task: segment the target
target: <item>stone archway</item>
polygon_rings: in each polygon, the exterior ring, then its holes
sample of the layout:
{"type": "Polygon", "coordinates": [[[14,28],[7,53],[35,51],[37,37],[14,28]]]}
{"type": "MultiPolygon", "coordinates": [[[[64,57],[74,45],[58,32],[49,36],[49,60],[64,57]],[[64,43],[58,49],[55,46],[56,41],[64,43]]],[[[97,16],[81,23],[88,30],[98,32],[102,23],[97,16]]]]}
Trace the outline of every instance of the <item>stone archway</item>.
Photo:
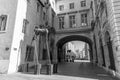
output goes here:
{"type": "Polygon", "coordinates": [[[59,62],[60,58],[60,53],[62,53],[62,48],[64,44],[68,42],[77,40],[78,41],[82,41],[88,43],[90,48],[90,59],[92,62],[93,56],[93,51],[92,44],[92,40],[89,38],[85,36],[77,35],[71,35],[63,37],[62,38],[58,40],[56,44],[57,48],[58,60],[59,62]]]}
{"type": "Polygon", "coordinates": [[[108,31],[106,32],[105,33],[105,42],[108,48],[109,57],[110,63],[110,64],[109,68],[113,70],[116,70],[115,66],[115,62],[113,50],[112,44],[111,37],[108,31]]]}

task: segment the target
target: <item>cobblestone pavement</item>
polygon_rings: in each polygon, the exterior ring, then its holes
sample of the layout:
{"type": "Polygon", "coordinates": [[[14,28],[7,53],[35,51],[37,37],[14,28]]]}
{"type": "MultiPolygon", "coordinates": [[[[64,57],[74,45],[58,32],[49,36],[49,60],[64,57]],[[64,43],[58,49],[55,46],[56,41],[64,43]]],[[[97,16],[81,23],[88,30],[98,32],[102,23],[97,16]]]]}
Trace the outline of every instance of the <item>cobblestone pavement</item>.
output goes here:
{"type": "Polygon", "coordinates": [[[87,63],[80,63],[80,62],[78,63],[74,62],[76,63],[63,63],[59,64],[59,66],[58,73],[53,75],[36,75],[28,74],[18,73],[7,75],[0,75],[0,80],[119,80],[114,78],[108,74],[102,69],[98,67],[96,67],[96,66],[86,62],[87,63]]]}

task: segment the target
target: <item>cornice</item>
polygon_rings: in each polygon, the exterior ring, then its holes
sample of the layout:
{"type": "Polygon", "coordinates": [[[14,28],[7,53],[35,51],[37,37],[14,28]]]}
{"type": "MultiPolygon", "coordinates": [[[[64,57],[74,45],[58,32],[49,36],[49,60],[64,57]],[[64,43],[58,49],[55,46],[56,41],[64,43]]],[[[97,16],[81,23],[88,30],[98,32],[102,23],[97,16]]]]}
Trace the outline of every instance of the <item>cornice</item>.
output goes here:
{"type": "Polygon", "coordinates": [[[88,28],[86,29],[82,29],[70,30],[56,30],[56,34],[66,34],[75,33],[79,33],[77,34],[82,33],[88,33],[92,32],[92,28],[88,28]]]}
{"type": "Polygon", "coordinates": [[[90,9],[89,7],[88,9],[78,10],[65,12],[59,13],[57,14],[58,16],[63,15],[70,14],[74,14],[84,12],[91,10],[90,9]]]}

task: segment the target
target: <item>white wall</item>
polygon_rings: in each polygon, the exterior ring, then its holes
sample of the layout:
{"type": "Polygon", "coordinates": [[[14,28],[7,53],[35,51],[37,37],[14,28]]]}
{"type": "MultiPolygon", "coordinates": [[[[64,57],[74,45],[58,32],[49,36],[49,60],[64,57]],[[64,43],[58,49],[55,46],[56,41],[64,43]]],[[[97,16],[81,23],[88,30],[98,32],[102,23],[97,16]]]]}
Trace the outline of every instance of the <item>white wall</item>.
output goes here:
{"type": "Polygon", "coordinates": [[[10,59],[8,73],[12,73],[17,71],[17,67],[18,53],[20,42],[20,41],[23,37],[22,31],[23,19],[26,18],[27,3],[26,1],[22,0],[18,0],[17,11],[16,9],[17,13],[16,14],[15,27],[13,35],[12,45],[10,55],[10,59]]]}
{"type": "Polygon", "coordinates": [[[7,20],[6,29],[7,27],[6,31],[0,31],[0,59],[8,60],[9,58],[9,56],[11,45],[13,34],[15,18],[17,5],[17,0],[11,0],[13,1],[7,0],[0,0],[0,15],[7,15],[7,20]],[[8,51],[4,49],[8,47],[10,49],[8,51]]]}
{"type": "Polygon", "coordinates": [[[0,0],[0,16],[3,15],[7,15],[7,17],[6,30],[4,31],[0,31],[0,73],[7,73],[8,70],[9,60],[11,48],[11,46],[13,35],[15,22],[17,5],[18,0],[0,0]],[[8,50],[5,49],[8,48],[8,50]]]}

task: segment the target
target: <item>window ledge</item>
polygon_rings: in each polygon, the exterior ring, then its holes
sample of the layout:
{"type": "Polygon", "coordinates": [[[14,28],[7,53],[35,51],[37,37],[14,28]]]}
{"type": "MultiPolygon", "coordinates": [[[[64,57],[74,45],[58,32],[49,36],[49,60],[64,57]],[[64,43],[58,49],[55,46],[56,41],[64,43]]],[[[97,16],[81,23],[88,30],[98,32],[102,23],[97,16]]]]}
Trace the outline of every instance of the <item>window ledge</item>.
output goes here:
{"type": "Polygon", "coordinates": [[[6,33],[6,31],[0,31],[0,33],[6,33]]]}

